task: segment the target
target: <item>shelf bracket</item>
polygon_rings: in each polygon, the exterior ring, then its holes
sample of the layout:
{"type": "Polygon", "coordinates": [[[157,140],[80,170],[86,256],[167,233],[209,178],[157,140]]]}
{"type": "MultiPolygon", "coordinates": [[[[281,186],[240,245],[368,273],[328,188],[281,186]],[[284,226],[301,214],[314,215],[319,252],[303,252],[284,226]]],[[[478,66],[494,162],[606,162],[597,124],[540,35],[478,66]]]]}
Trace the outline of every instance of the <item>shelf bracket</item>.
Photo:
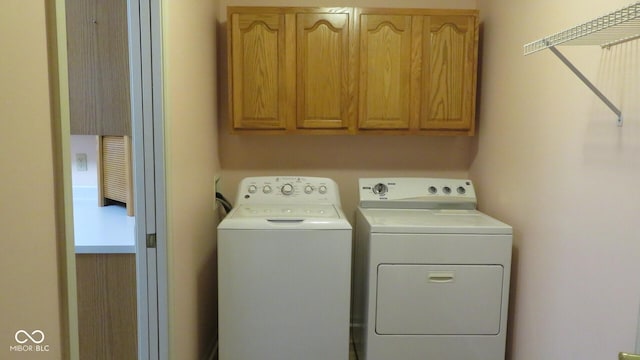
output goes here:
{"type": "Polygon", "coordinates": [[[581,73],[559,50],[554,46],[548,44],[548,49],[552,51],[584,84],[597,96],[604,102],[606,106],[610,108],[618,117],[617,124],[620,128],[623,124],[623,119],[622,115],[621,110],[612,103],[602,92],[581,73]]]}

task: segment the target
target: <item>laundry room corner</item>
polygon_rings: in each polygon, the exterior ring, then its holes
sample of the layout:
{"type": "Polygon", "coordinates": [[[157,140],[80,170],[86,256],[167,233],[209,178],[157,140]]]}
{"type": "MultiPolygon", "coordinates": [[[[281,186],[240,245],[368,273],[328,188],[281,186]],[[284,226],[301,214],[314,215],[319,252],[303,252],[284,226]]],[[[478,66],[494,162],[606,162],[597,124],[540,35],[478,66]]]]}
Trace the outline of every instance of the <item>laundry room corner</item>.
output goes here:
{"type": "Polygon", "coordinates": [[[637,282],[640,226],[635,218],[640,211],[639,197],[640,161],[637,155],[640,148],[639,65],[637,40],[602,49],[598,46],[558,46],[559,50],[589,79],[614,102],[621,107],[625,124],[617,127],[617,118],[549,49],[523,56],[523,44],[571,27],[628,5],[627,1],[492,1],[479,0],[483,38],[479,112],[478,151],[468,171],[478,189],[480,209],[511,224],[514,229],[514,247],[508,347],[508,359],[557,359],[566,358],[615,359],[620,351],[633,352],[636,340],[640,287],[637,282]]]}

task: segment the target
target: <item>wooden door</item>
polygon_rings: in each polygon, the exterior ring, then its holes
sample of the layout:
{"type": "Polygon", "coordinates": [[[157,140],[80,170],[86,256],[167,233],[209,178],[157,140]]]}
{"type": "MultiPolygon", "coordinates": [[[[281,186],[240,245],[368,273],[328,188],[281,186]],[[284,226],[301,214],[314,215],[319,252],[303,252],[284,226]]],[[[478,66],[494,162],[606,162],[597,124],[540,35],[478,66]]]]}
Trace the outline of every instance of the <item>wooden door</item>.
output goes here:
{"type": "Polygon", "coordinates": [[[230,93],[230,109],[234,129],[285,129],[289,120],[293,115],[294,108],[287,94],[286,72],[291,70],[286,69],[285,46],[285,18],[283,14],[277,13],[231,13],[229,21],[231,25],[229,44],[229,57],[230,75],[229,83],[230,93]]]}
{"type": "Polygon", "coordinates": [[[361,14],[359,18],[360,26],[360,51],[359,64],[360,68],[359,107],[359,115],[358,128],[363,129],[410,129],[411,79],[411,61],[412,17],[408,15],[393,15],[361,14]]]}
{"type": "Polygon", "coordinates": [[[349,128],[354,111],[352,107],[351,96],[353,89],[351,84],[353,80],[350,50],[350,10],[340,13],[296,13],[296,36],[297,70],[296,74],[297,88],[297,128],[308,129],[345,129],[349,128]]]}
{"type": "Polygon", "coordinates": [[[464,130],[473,131],[475,112],[475,100],[477,49],[476,17],[464,15],[436,15],[424,17],[422,49],[422,75],[421,86],[422,92],[420,124],[421,129],[434,130],[464,130]]]}

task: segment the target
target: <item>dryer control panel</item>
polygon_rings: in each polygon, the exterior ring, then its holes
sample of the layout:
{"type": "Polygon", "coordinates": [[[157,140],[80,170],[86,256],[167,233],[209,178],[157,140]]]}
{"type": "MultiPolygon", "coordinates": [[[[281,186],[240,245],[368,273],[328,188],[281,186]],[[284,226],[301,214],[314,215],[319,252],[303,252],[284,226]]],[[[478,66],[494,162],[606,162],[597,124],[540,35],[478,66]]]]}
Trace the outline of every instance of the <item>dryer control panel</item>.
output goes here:
{"type": "Polygon", "coordinates": [[[399,178],[360,178],[359,183],[360,207],[367,208],[393,208],[406,209],[410,208],[421,209],[476,209],[477,200],[472,182],[466,179],[428,178],[419,178],[401,177],[399,178]]]}
{"type": "Polygon", "coordinates": [[[329,204],[341,207],[338,187],[333,179],[317,177],[283,176],[270,176],[268,177],[249,177],[242,180],[239,186],[236,204],[329,204]]]}

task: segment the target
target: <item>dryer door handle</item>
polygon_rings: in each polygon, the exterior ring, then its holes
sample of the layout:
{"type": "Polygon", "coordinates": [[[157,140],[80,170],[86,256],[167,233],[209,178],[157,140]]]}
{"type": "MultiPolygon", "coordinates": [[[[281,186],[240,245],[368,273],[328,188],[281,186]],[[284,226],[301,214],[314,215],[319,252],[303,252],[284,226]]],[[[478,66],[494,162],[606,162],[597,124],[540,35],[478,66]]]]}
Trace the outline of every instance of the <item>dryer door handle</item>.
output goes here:
{"type": "Polygon", "coordinates": [[[429,272],[428,277],[428,281],[432,283],[450,283],[454,281],[455,279],[455,272],[453,271],[448,271],[446,272],[440,271],[436,272],[429,272]]]}

